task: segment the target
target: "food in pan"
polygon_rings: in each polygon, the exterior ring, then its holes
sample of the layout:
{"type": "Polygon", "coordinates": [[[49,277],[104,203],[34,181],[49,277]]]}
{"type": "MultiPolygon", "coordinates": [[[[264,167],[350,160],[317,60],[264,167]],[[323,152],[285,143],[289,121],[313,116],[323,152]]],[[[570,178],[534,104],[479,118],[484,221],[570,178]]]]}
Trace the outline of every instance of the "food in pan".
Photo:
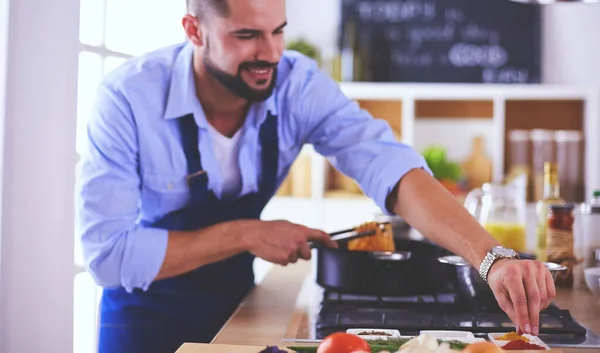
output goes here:
{"type": "Polygon", "coordinates": [[[393,235],[392,227],[390,223],[384,223],[382,228],[380,223],[374,222],[366,222],[354,228],[358,232],[365,232],[375,230],[376,232],[374,235],[348,240],[348,249],[356,251],[396,251],[393,235]]]}

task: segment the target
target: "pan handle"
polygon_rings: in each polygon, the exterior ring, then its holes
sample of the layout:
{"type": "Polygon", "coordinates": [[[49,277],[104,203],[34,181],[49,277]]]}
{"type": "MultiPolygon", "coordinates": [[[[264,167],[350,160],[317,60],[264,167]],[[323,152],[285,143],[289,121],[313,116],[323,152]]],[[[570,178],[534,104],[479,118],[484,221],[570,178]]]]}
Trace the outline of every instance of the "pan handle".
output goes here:
{"type": "Polygon", "coordinates": [[[373,258],[380,261],[406,261],[410,259],[411,257],[411,252],[407,251],[395,252],[389,252],[385,251],[381,252],[375,251],[373,251],[368,254],[373,258]]]}

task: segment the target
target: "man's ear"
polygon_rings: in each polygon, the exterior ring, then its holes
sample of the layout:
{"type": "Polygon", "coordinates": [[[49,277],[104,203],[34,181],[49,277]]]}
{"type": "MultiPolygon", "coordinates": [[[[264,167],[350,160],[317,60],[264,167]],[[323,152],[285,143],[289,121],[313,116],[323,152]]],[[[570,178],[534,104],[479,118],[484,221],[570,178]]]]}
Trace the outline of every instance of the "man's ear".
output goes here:
{"type": "Polygon", "coordinates": [[[201,28],[198,19],[190,14],[186,14],[182,20],[182,24],[185,31],[186,35],[191,42],[197,46],[203,46],[203,37],[201,28]]]}

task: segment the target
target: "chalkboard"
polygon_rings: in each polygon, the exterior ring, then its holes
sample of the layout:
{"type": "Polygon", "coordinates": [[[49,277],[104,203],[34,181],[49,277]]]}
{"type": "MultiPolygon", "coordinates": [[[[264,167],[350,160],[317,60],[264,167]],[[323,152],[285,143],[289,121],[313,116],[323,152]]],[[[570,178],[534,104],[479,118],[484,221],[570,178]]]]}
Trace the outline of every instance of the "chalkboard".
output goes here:
{"type": "Polygon", "coordinates": [[[342,0],[339,47],[349,49],[346,33],[349,24],[355,25],[357,33],[354,45],[358,46],[364,74],[357,80],[379,82],[453,82],[476,83],[541,83],[540,52],[541,10],[539,6],[504,0],[342,0]]]}

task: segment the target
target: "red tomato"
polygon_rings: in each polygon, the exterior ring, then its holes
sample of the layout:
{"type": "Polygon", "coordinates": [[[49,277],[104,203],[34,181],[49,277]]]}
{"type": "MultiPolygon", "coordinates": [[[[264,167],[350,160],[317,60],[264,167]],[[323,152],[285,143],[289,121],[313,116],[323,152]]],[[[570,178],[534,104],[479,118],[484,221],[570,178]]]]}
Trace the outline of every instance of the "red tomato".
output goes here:
{"type": "Polygon", "coordinates": [[[367,341],[357,335],[341,332],[334,333],[326,337],[319,345],[317,349],[317,353],[348,353],[363,352],[370,353],[371,351],[370,347],[367,341]]]}

